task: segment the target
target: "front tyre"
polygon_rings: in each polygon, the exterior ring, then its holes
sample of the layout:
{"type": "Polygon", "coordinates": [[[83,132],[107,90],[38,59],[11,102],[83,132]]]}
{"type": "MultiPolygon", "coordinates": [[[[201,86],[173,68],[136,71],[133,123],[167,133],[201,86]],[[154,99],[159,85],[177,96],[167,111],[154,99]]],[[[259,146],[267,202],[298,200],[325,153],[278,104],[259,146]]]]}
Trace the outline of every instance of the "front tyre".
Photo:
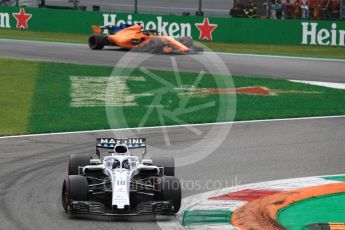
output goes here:
{"type": "Polygon", "coordinates": [[[182,197],[181,192],[181,186],[179,181],[176,177],[170,176],[164,176],[159,179],[159,192],[157,196],[158,200],[163,201],[169,201],[172,203],[173,207],[173,213],[177,213],[180,209],[181,205],[181,201],[182,197]]]}
{"type": "Polygon", "coordinates": [[[79,167],[83,167],[89,165],[90,165],[91,156],[89,155],[76,154],[72,154],[70,157],[70,159],[68,165],[68,175],[79,175],[79,167]]]}
{"type": "Polygon", "coordinates": [[[90,49],[95,50],[100,50],[104,48],[105,44],[105,37],[103,35],[99,34],[94,34],[89,37],[88,42],[90,49]]]}
{"type": "Polygon", "coordinates": [[[69,203],[72,201],[88,201],[89,199],[89,189],[87,180],[85,177],[77,175],[71,175],[66,178],[63,183],[62,190],[62,205],[66,213],[67,212],[69,211],[69,203]]]}
{"type": "Polygon", "coordinates": [[[153,157],[152,160],[152,164],[161,167],[163,167],[165,177],[166,176],[175,176],[175,165],[174,158],[170,157],[153,157]]]}

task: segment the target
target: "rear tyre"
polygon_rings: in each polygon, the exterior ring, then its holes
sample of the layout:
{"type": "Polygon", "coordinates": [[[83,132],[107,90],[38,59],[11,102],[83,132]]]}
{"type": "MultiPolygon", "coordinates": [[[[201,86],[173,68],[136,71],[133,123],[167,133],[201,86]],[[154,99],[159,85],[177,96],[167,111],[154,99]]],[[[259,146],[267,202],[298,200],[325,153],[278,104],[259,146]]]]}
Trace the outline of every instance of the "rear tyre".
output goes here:
{"type": "Polygon", "coordinates": [[[164,51],[163,50],[166,45],[167,44],[160,39],[158,38],[153,38],[149,41],[148,45],[149,47],[149,51],[152,53],[164,53],[164,51]]]}
{"type": "Polygon", "coordinates": [[[90,49],[95,50],[100,50],[104,48],[105,43],[105,39],[103,35],[99,34],[94,34],[89,37],[88,42],[90,49]]]}
{"type": "Polygon", "coordinates": [[[204,50],[204,48],[203,47],[193,46],[192,49],[194,52],[203,52],[204,50]]]}
{"type": "Polygon", "coordinates": [[[177,40],[184,45],[189,48],[193,47],[193,39],[191,37],[183,36],[185,37],[181,37],[177,40]]]}
{"type": "Polygon", "coordinates": [[[79,175],[79,167],[83,167],[89,165],[90,165],[91,156],[90,155],[72,154],[70,157],[70,159],[68,165],[68,175],[79,175]]]}
{"type": "Polygon", "coordinates": [[[158,199],[162,201],[169,201],[172,203],[173,207],[173,213],[177,213],[180,209],[181,205],[181,196],[182,198],[181,191],[181,186],[179,181],[176,177],[170,176],[164,176],[160,178],[160,181],[159,185],[160,187],[159,192],[158,199]]]}
{"type": "Polygon", "coordinates": [[[170,157],[153,157],[152,160],[152,164],[157,166],[165,168],[164,169],[164,175],[167,176],[175,176],[175,169],[174,158],[170,157]]]}
{"type": "Polygon", "coordinates": [[[85,201],[89,200],[89,189],[87,180],[85,177],[77,175],[71,175],[66,178],[63,183],[62,192],[62,205],[66,213],[67,212],[69,211],[69,205],[70,201],[85,201]]]}

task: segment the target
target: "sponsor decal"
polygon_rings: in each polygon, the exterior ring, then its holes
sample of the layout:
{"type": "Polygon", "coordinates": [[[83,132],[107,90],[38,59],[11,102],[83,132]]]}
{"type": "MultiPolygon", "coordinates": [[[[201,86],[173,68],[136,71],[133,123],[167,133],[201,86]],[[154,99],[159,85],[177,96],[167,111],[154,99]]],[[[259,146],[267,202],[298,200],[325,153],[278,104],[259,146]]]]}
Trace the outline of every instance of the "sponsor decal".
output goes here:
{"type": "Polygon", "coordinates": [[[216,29],[218,25],[216,24],[210,24],[208,18],[204,18],[203,23],[195,23],[195,25],[199,31],[200,32],[199,39],[200,40],[213,40],[212,37],[212,32],[216,29]]]}
{"type": "MultiPolygon", "coordinates": [[[[71,87],[70,88],[71,107],[104,107],[107,102],[109,106],[117,107],[136,106],[140,106],[137,102],[137,98],[154,96],[154,94],[150,92],[142,92],[132,93],[126,82],[128,80],[132,81],[144,82],[146,81],[144,77],[139,76],[123,77],[125,76],[103,77],[81,76],[70,76],[71,87]],[[113,84],[108,85],[110,80],[113,84]]],[[[228,94],[238,94],[260,96],[276,96],[282,93],[307,94],[316,94],[320,92],[306,91],[284,90],[271,89],[261,86],[255,86],[235,88],[200,88],[187,86],[189,87],[175,88],[173,92],[177,95],[170,95],[167,99],[163,96],[162,101],[165,102],[159,106],[170,107],[173,109],[178,105],[176,101],[179,96],[183,95],[191,97],[205,97],[209,95],[228,94]]],[[[147,105],[145,106],[149,107],[152,105],[147,105]]],[[[155,107],[160,105],[154,105],[155,107]]]]}
{"type": "Polygon", "coordinates": [[[0,13],[0,28],[11,28],[10,23],[10,15],[7,13],[0,13]]]}
{"type": "Polygon", "coordinates": [[[334,46],[345,46],[345,30],[341,30],[337,28],[337,23],[333,23],[331,24],[331,28],[319,28],[319,23],[315,22],[303,22],[301,23],[302,27],[302,41],[301,43],[305,45],[313,45],[334,46]]]}
{"type": "Polygon", "coordinates": [[[100,142],[100,144],[141,144],[145,143],[146,139],[142,138],[132,138],[124,139],[106,138],[101,138],[97,139],[97,142],[100,142]]]}
{"type": "Polygon", "coordinates": [[[156,20],[154,21],[149,21],[143,22],[145,21],[139,20],[133,21],[133,18],[131,14],[127,15],[127,19],[119,19],[117,18],[117,14],[103,14],[104,23],[103,21],[104,26],[110,25],[114,25],[118,26],[122,24],[136,24],[140,23],[146,31],[147,30],[156,30],[162,34],[163,35],[168,36],[166,35],[171,36],[175,38],[186,36],[192,37],[191,36],[191,24],[189,23],[184,23],[168,22],[163,20],[165,19],[161,16],[156,16],[156,20]]]}
{"type": "MultiPolygon", "coordinates": [[[[188,22],[179,23],[175,22],[171,22],[165,21],[163,16],[156,16],[156,20],[151,21],[137,20],[133,20],[133,16],[129,13],[126,18],[118,18],[118,14],[113,14],[103,13],[103,26],[114,25],[119,26],[122,24],[136,24],[140,23],[145,30],[156,30],[163,35],[172,37],[177,38],[185,36],[192,37],[192,24],[188,22]]],[[[199,30],[199,40],[213,40],[212,33],[217,27],[217,24],[211,24],[208,18],[204,18],[202,23],[195,23],[195,27],[199,30]]]]}
{"type": "Polygon", "coordinates": [[[180,88],[179,90],[183,91],[186,94],[202,95],[219,94],[241,94],[250,95],[271,96],[275,96],[279,94],[280,93],[301,93],[305,94],[310,93],[317,93],[319,92],[307,91],[302,91],[282,90],[270,89],[266,87],[260,86],[250,86],[252,87],[230,88],[232,89],[220,88],[180,88]]]}
{"type": "Polygon", "coordinates": [[[29,28],[28,23],[32,16],[32,14],[28,14],[26,13],[24,8],[20,8],[20,11],[17,13],[13,13],[13,16],[16,20],[17,21],[16,28],[24,29],[28,29],[29,28]]]}
{"type": "Polygon", "coordinates": [[[137,106],[136,97],[149,96],[153,94],[135,94],[131,93],[126,83],[129,78],[132,81],[142,81],[146,80],[142,77],[131,77],[115,76],[110,78],[108,77],[77,76],[70,76],[71,87],[70,89],[71,107],[104,107],[107,99],[108,106],[137,106]],[[109,95],[107,94],[108,80],[110,80],[115,84],[110,84],[109,87],[116,86],[116,88],[108,88],[109,95]]]}
{"type": "Polygon", "coordinates": [[[112,205],[117,207],[119,209],[123,209],[130,204],[129,199],[129,187],[127,179],[127,170],[123,169],[115,169],[112,176],[111,175],[113,185],[113,189],[112,194],[113,194],[112,201],[112,205]]]}

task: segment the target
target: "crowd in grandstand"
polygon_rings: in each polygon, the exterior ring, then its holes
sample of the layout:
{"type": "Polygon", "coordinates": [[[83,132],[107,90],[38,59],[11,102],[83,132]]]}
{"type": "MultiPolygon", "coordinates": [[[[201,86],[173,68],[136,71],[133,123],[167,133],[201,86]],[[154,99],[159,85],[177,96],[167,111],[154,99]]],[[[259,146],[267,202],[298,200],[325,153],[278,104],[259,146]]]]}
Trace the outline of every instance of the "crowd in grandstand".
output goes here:
{"type": "MultiPolygon", "coordinates": [[[[267,16],[274,19],[302,19],[325,20],[333,20],[341,18],[345,20],[345,4],[341,4],[340,0],[272,0],[269,5],[266,6],[268,11],[267,16]]],[[[233,7],[230,11],[230,15],[233,17],[254,18],[257,17],[256,12],[256,6],[253,0],[249,0],[246,4],[242,4],[241,0],[235,0],[233,7]]]]}
{"type": "Polygon", "coordinates": [[[233,17],[241,17],[254,18],[257,16],[256,13],[256,6],[253,0],[248,0],[247,4],[246,5],[242,4],[240,0],[235,0],[233,8],[230,11],[230,15],[233,17]]]}

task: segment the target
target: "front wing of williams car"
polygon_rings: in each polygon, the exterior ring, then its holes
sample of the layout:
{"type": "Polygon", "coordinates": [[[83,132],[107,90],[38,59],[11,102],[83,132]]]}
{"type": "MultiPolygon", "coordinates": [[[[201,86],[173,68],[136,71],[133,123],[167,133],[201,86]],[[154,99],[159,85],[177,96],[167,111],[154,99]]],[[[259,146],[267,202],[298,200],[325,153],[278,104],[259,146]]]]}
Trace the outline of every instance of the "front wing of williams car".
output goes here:
{"type": "Polygon", "coordinates": [[[137,209],[132,210],[128,210],[125,212],[118,212],[107,210],[103,204],[98,202],[91,202],[75,201],[71,201],[71,207],[70,214],[89,215],[112,216],[130,216],[153,215],[170,215],[174,214],[171,202],[158,201],[156,202],[144,202],[138,205],[137,209]]]}
{"type": "Polygon", "coordinates": [[[134,148],[145,148],[145,139],[141,138],[122,139],[100,138],[97,141],[97,153],[98,159],[93,159],[88,155],[72,155],[69,161],[68,175],[63,184],[62,193],[62,203],[63,207],[67,213],[76,214],[86,214],[110,216],[127,216],[157,214],[168,215],[177,213],[181,204],[181,190],[179,181],[174,175],[174,162],[172,158],[165,157],[140,160],[137,156],[133,156],[129,153],[129,149],[134,148]],[[102,157],[99,148],[112,149],[112,155],[102,157]]]}

